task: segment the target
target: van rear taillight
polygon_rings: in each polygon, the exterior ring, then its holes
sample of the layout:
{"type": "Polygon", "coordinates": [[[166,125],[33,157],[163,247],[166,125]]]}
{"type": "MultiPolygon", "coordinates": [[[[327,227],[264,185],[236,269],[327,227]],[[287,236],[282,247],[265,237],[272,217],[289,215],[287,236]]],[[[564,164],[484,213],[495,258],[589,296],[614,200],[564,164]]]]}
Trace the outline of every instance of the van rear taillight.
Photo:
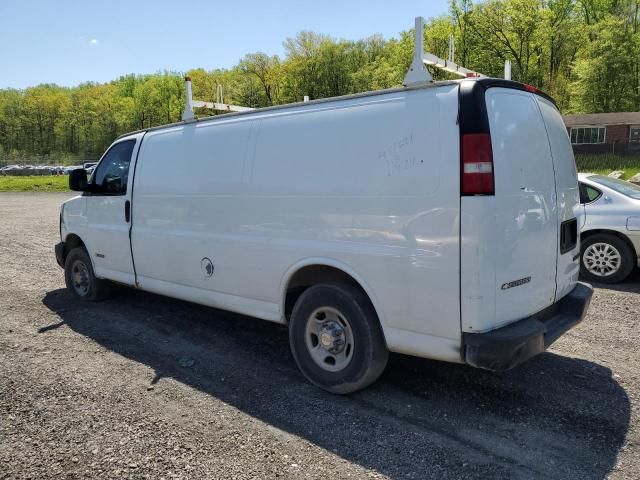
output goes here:
{"type": "Polygon", "coordinates": [[[462,134],[461,151],[461,195],[494,195],[494,188],[493,157],[492,152],[490,135],[486,133],[462,134]]]}

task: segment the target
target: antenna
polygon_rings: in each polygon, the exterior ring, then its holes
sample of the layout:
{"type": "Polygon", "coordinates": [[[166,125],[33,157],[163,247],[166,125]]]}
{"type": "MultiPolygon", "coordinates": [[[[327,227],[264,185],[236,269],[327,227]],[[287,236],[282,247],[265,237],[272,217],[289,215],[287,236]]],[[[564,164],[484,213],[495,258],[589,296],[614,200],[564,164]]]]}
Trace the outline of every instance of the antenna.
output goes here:
{"type": "Polygon", "coordinates": [[[185,106],[185,110],[182,116],[182,120],[186,122],[193,121],[195,117],[193,112],[193,108],[208,108],[216,111],[227,112],[240,112],[252,110],[254,108],[225,104],[223,101],[223,87],[219,83],[217,86],[217,102],[206,102],[197,100],[193,100],[192,95],[191,78],[187,76],[185,78],[186,99],[185,106]]]}
{"type": "Polygon", "coordinates": [[[451,33],[449,39],[449,47],[448,62],[454,63],[455,49],[455,39],[453,33],[451,33]]]}
{"type": "Polygon", "coordinates": [[[506,61],[505,59],[504,75],[504,79],[509,80],[511,80],[511,61],[507,59],[506,61]]]}
{"type": "Polygon", "coordinates": [[[403,85],[408,86],[413,84],[433,81],[432,77],[426,68],[426,65],[431,65],[451,73],[464,77],[487,77],[482,74],[458,65],[454,62],[455,48],[453,35],[450,35],[448,60],[442,59],[428,52],[424,51],[424,17],[415,17],[415,26],[414,58],[404,80],[403,85]]]}
{"type": "Polygon", "coordinates": [[[224,103],[223,89],[223,85],[221,84],[217,84],[217,90],[216,88],[217,98],[217,103],[224,103]]]}
{"type": "Polygon", "coordinates": [[[185,77],[186,97],[185,110],[182,116],[182,120],[185,121],[194,120],[193,105],[192,93],[191,82],[191,78],[187,76],[185,77]]]}

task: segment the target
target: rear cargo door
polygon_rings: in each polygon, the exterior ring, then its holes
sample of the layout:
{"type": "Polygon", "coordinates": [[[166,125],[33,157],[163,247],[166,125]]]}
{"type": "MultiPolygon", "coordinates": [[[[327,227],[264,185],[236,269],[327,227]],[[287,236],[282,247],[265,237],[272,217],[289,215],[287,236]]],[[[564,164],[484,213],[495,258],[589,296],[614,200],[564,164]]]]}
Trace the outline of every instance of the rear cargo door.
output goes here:
{"type": "Polygon", "coordinates": [[[579,251],[578,232],[583,220],[582,210],[579,203],[579,194],[575,161],[569,138],[562,117],[554,105],[548,100],[540,96],[535,95],[545,126],[547,133],[554,166],[557,198],[557,210],[559,234],[558,239],[558,246],[556,287],[556,302],[571,291],[575,286],[578,279],[579,269],[579,251]]]}
{"type": "Polygon", "coordinates": [[[559,231],[554,166],[546,130],[536,99],[532,93],[506,88],[495,87],[487,89],[485,97],[493,151],[495,188],[495,227],[492,247],[495,257],[495,327],[526,317],[553,303],[556,291],[556,272],[559,231]]]}

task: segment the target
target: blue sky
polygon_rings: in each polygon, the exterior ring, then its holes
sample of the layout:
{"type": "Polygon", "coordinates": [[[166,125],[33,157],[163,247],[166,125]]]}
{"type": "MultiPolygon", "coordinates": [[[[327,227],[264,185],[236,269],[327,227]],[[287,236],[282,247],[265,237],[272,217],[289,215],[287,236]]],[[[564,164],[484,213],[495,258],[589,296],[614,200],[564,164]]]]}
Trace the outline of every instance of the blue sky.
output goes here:
{"type": "Polygon", "coordinates": [[[378,33],[388,39],[413,26],[413,18],[419,14],[427,18],[445,13],[448,9],[448,0],[320,0],[310,1],[261,0],[212,1],[194,0],[173,1],[157,0],[82,0],[0,0],[0,88],[20,88],[45,83],[73,86],[85,81],[105,82],[126,73],[151,73],[165,69],[181,71],[199,67],[207,69],[232,67],[244,54],[257,51],[283,55],[282,41],[302,30],[311,30],[338,38],[357,39],[378,33]]]}

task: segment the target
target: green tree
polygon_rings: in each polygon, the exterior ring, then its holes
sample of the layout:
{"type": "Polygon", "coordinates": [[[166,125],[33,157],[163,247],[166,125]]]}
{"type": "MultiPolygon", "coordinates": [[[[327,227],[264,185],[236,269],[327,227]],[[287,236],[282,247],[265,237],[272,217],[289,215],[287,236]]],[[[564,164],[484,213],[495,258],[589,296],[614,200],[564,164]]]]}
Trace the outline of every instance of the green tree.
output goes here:
{"type": "MultiPolygon", "coordinates": [[[[514,80],[532,84],[550,93],[564,112],[601,112],[621,110],[640,110],[640,0],[450,0],[449,12],[428,20],[425,29],[425,46],[432,53],[447,59],[450,36],[455,36],[455,63],[491,76],[502,77],[505,59],[512,60],[514,80]]],[[[178,121],[184,107],[183,73],[166,71],[148,75],[126,75],[105,84],[85,83],[73,88],[64,88],[53,85],[40,85],[22,90],[0,89],[0,144],[3,160],[51,161],[57,159],[97,158],[120,133],[178,121]]],[[[411,62],[413,53],[413,30],[407,30],[388,40],[378,35],[354,41],[338,39],[305,30],[284,41],[285,54],[282,58],[259,52],[247,54],[232,68],[207,71],[201,68],[189,70],[195,99],[216,102],[221,87],[226,103],[260,107],[300,101],[307,94],[313,99],[399,86],[411,62]]],[[[434,79],[456,78],[451,74],[433,69],[434,79]]],[[[202,116],[221,113],[202,109],[195,113],[202,116]]]]}

